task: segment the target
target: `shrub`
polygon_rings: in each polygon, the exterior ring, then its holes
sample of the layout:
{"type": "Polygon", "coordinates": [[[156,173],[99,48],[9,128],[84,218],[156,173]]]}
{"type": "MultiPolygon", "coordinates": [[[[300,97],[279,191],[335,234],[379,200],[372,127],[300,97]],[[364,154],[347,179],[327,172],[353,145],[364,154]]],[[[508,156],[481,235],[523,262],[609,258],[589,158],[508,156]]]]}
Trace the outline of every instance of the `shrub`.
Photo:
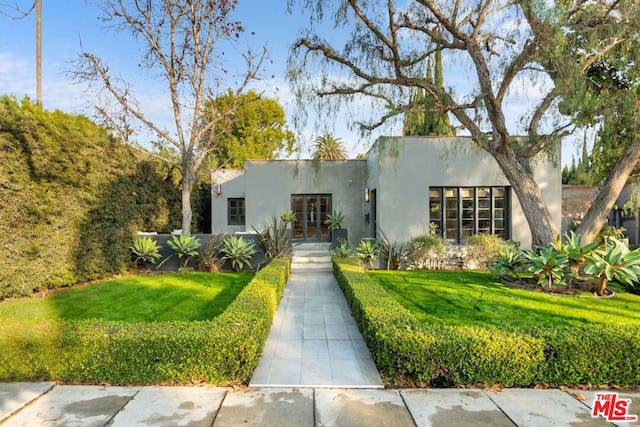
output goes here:
{"type": "Polygon", "coordinates": [[[337,280],[345,295],[358,325],[377,364],[390,383],[399,384],[406,382],[431,386],[450,387],[459,385],[500,383],[505,386],[533,386],[542,382],[554,386],[586,384],[601,385],[638,386],[640,382],[640,365],[636,362],[640,356],[640,326],[622,326],[613,330],[609,326],[592,324],[581,327],[537,327],[530,330],[451,326],[419,322],[358,266],[356,261],[333,258],[334,270],[337,280]]]}
{"type": "Polygon", "coordinates": [[[477,234],[466,237],[466,253],[475,263],[480,268],[486,270],[492,265],[499,256],[500,252],[512,244],[504,240],[500,236],[489,234],[477,234]]]}
{"type": "Polygon", "coordinates": [[[118,141],[106,130],[82,116],[48,111],[26,99],[20,102],[10,96],[0,96],[0,145],[2,169],[0,176],[0,246],[3,255],[0,259],[0,297],[19,296],[123,272],[131,267],[131,243],[138,231],[151,230],[161,232],[176,228],[180,222],[180,193],[168,167],[118,141]]]}
{"type": "Polygon", "coordinates": [[[0,319],[0,381],[38,381],[43,380],[122,384],[143,384],[166,383],[191,384],[205,381],[212,384],[226,384],[247,381],[257,365],[290,270],[290,260],[276,259],[257,274],[222,315],[209,321],[193,322],[137,323],[86,321],[19,321],[8,319],[0,319]]]}
{"type": "Polygon", "coordinates": [[[413,267],[424,269],[431,267],[434,260],[442,256],[445,252],[445,247],[443,239],[438,236],[427,234],[416,236],[411,238],[408,245],[408,256],[413,267]]]}

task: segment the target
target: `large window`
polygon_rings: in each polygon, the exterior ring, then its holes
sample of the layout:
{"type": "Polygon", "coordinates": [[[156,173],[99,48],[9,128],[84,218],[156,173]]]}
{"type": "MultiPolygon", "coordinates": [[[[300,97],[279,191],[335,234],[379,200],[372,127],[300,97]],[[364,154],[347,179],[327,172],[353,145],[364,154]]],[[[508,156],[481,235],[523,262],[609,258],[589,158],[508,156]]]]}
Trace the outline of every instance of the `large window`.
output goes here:
{"type": "Polygon", "coordinates": [[[245,198],[228,198],[228,225],[245,225],[245,198]]]}
{"type": "Polygon", "coordinates": [[[509,187],[429,187],[429,204],[430,210],[429,214],[431,231],[449,241],[463,243],[466,237],[475,234],[494,234],[506,239],[510,238],[509,214],[509,187]]]}

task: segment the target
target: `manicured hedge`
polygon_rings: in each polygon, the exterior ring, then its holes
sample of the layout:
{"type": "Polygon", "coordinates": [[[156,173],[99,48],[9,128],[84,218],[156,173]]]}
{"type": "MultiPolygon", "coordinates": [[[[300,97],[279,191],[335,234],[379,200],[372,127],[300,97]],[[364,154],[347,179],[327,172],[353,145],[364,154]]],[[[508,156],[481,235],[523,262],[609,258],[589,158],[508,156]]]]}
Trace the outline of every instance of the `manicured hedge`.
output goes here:
{"type": "Polygon", "coordinates": [[[45,110],[26,99],[21,102],[10,96],[0,96],[0,207],[0,298],[27,295],[35,291],[45,290],[122,272],[131,266],[130,245],[137,231],[168,231],[180,226],[181,212],[177,173],[167,166],[117,140],[105,129],[83,116],[45,110]]]}
{"type": "Polygon", "coordinates": [[[499,383],[505,386],[533,386],[539,383],[558,385],[572,385],[583,384],[635,386],[640,384],[640,327],[628,327],[612,328],[599,325],[590,325],[579,328],[536,328],[530,331],[475,327],[459,327],[420,323],[413,315],[396,301],[378,284],[369,278],[356,260],[334,259],[334,272],[378,366],[391,383],[417,382],[425,385],[448,387],[458,385],[499,383]]]}
{"type": "Polygon", "coordinates": [[[141,384],[164,383],[184,384],[202,382],[214,384],[235,383],[248,380],[256,367],[270,328],[277,305],[282,295],[290,270],[290,259],[276,259],[258,273],[223,314],[210,321],[193,322],[140,323],[89,321],[36,321],[26,322],[7,319],[0,321],[0,381],[43,380],[75,381],[120,384],[141,384]]]}

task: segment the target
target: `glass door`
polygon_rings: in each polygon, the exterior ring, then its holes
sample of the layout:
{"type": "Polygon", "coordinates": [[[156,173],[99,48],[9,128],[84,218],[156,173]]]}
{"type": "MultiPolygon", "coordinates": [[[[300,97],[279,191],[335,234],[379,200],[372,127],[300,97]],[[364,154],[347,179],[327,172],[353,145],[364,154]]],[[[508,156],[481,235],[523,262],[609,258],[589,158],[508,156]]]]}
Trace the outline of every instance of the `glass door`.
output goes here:
{"type": "Polygon", "coordinates": [[[308,241],[330,241],[331,235],[330,231],[325,223],[327,216],[331,211],[331,195],[322,195],[304,194],[302,195],[292,195],[292,210],[296,216],[296,220],[293,224],[293,238],[297,240],[308,241]]]}

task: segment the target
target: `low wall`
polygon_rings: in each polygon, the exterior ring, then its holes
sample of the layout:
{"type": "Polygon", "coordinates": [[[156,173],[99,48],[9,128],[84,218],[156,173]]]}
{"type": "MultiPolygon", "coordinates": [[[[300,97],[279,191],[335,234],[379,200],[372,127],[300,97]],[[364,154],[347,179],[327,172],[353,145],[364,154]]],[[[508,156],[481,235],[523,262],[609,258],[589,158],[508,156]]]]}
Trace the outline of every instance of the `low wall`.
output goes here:
{"type": "MultiPolygon", "coordinates": [[[[172,237],[172,234],[140,234],[143,236],[152,238],[161,248],[159,252],[162,256],[155,265],[146,263],[140,265],[140,269],[156,269],[159,271],[176,271],[180,268],[178,257],[168,244],[172,237]],[[157,266],[164,261],[163,265],[157,266]]],[[[264,252],[258,243],[258,235],[254,233],[237,233],[236,235],[242,236],[245,241],[250,241],[254,243],[254,250],[257,252],[251,257],[250,266],[245,266],[243,271],[253,271],[258,270],[264,266],[265,262],[264,252]]],[[[195,234],[195,236],[201,244],[206,244],[215,234],[195,234]]],[[[198,270],[198,259],[195,257],[189,260],[187,266],[198,270]]],[[[226,260],[222,267],[223,270],[232,271],[230,260],[226,260]]],[[[220,257],[224,256],[220,253],[220,257]]]]}

